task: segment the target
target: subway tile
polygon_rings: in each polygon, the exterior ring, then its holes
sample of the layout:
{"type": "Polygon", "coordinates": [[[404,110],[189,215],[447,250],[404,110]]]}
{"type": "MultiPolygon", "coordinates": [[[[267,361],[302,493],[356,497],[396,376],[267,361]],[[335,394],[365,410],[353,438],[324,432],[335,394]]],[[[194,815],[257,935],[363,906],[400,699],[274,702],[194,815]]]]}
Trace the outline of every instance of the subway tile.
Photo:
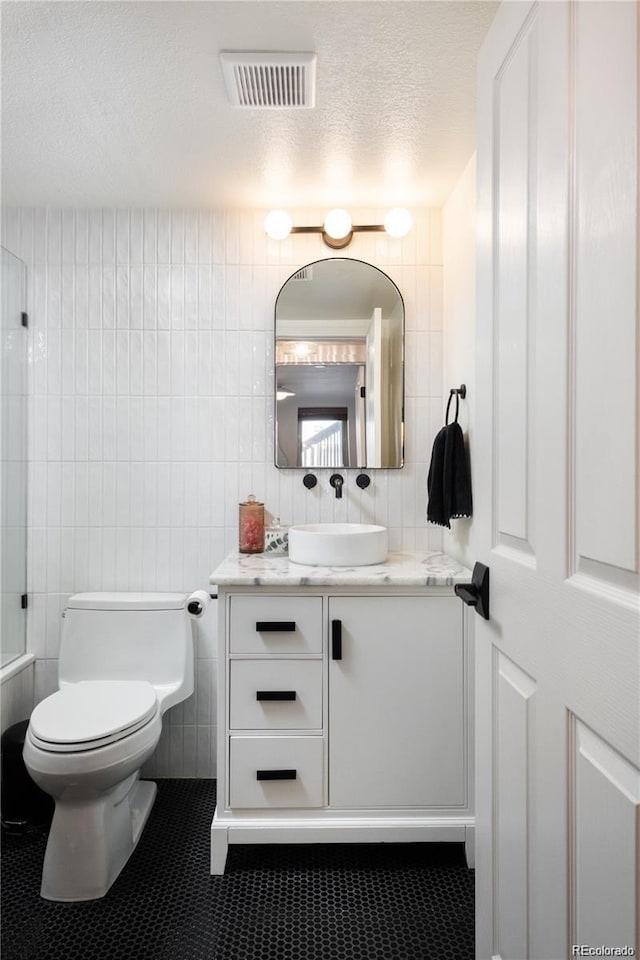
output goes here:
{"type": "Polygon", "coordinates": [[[60,476],[61,492],[60,515],[60,522],[63,527],[73,528],[75,521],[75,495],[76,463],[72,461],[61,463],[60,476]]]}
{"type": "Polygon", "coordinates": [[[184,270],[184,328],[187,330],[198,330],[198,270],[197,266],[190,264],[186,264],[184,270]]]}
{"type": "Polygon", "coordinates": [[[184,223],[184,262],[187,264],[198,264],[198,215],[197,211],[189,210],[183,215],[184,223]]]}
{"type": "Polygon", "coordinates": [[[87,265],[89,256],[88,253],[89,247],[88,238],[89,214],[87,210],[77,210],[75,214],[75,261],[76,265],[87,265]]]}
{"type": "Polygon", "coordinates": [[[183,210],[173,210],[171,213],[170,227],[171,231],[171,262],[183,264],[187,262],[185,254],[185,215],[183,210]]]}
{"type": "Polygon", "coordinates": [[[129,250],[129,264],[141,265],[144,261],[144,217],[143,210],[130,210],[129,229],[129,239],[130,243],[129,250]]]}
{"type": "Polygon", "coordinates": [[[73,330],[75,326],[75,269],[73,263],[62,263],[60,276],[61,280],[61,307],[60,326],[64,329],[73,330]]]}
{"type": "Polygon", "coordinates": [[[114,586],[117,591],[126,591],[130,589],[129,563],[130,551],[129,526],[121,527],[120,526],[115,528],[115,573],[114,586]]]}
{"type": "Polygon", "coordinates": [[[129,289],[130,293],[129,310],[129,325],[131,330],[138,330],[143,328],[143,267],[139,265],[132,266],[130,270],[129,279],[129,289]]]}
{"type": "Polygon", "coordinates": [[[88,320],[89,310],[89,272],[86,263],[77,263],[75,267],[74,280],[74,290],[75,304],[74,302],[75,325],[76,329],[87,328],[89,324],[88,320]]]}
{"type": "MultiPolygon", "coordinates": [[[[129,576],[128,589],[134,591],[142,591],[144,586],[143,573],[143,551],[144,531],[141,526],[132,526],[128,528],[129,538],[128,559],[129,563],[129,576]]],[[[139,518],[136,514],[135,518],[137,522],[139,518]]]]}
{"type": "Polygon", "coordinates": [[[443,266],[431,266],[429,269],[429,282],[428,286],[429,302],[429,319],[428,330],[442,332],[444,322],[443,285],[443,266]]]}
{"type": "Polygon", "coordinates": [[[102,299],[101,309],[102,315],[102,325],[104,329],[113,329],[116,324],[116,277],[114,265],[104,266],[102,272],[102,283],[101,287],[102,299]]]}
{"type": "Polygon", "coordinates": [[[33,264],[43,264],[47,262],[47,210],[42,208],[37,208],[34,215],[33,248],[33,264]]]}
{"type": "Polygon", "coordinates": [[[115,461],[117,454],[117,437],[116,406],[115,397],[111,396],[104,396],[102,400],[102,459],[110,461],[115,461]]]}
{"type": "Polygon", "coordinates": [[[102,261],[102,210],[92,209],[88,215],[88,250],[89,264],[100,264],[102,261]]]}
{"type": "Polygon", "coordinates": [[[172,264],[171,269],[171,298],[170,302],[171,322],[171,329],[184,329],[184,276],[185,272],[183,264],[172,264]]]}
{"type": "Polygon", "coordinates": [[[201,264],[210,264],[212,259],[212,219],[211,212],[207,210],[199,210],[197,216],[198,242],[198,262],[201,264]]]}
{"type": "Polygon", "coordinates": [[[50,396],[47,405],[47,460],[59,460],[61,453],[61,404],[59,396],[50,396]]]}
{"type": "Polygon", "coordinates": [[[30,640],[28,648],[37,660],[46,659],[46,610],[47,598],[45,594],[39,593],[33,593],[30,597],[30,601],[28,609],[28,628],[30,640]]]}
{"type": "Polygon", "coordinates": [[[155,264],[145,264],[143,268],[143,278],[142,325],[144,329],[154,330],[157,326],[157,302],[156,285],[157,281],[155,264]]]}
{"type": "Polygon", "coordinates": [[[166,214],[162,221],[162,225],[158,225],[158,215],[156,210],[144,210],[142,214],[143,223],[142,232],[143,238],[142,263],[168,262],[169,255],[168,240],[168,232],[165,226],[166,214]],[[161,256],[159,250],[161,248],[161,256]]]}
{"type": "Polygon", "coordinates": [[[47,212],[47,219],[46,223],[47,233],[47,242],[46,253],[47,261],[50,267],[59,266],[61,262],[62,246],[62,220],[61,211],[57,209],[49,208],[47,212]]]}
{"type": "Polygon", "coordinates": [[[430,258],[428,262],[433,265],[442,265],[443,261],[443,228],[442,213],[441,209],[432,208],[429,212],[430,240],[430,258]]]}
{"type": "Polygon", "coordinates": [[[102,574],[102,547],[103,531],[102,527],[94,526],[88,528],[87,562],[84,589],[89,591],[101,589],[105,589],[102,574]]]}
{"type": "Polygon", "coordinates": [[[117,397],[115,400],[115,421],[116,459],[120,462],[131,460],[130,437],[131,421],[128,397],[117,397]]]}
{"type": "Polygon", "coordinates": [[[48,527],[46,541],[46,589],[48,593],[58,593],[60,589],[60,527],[48,527]]]}
{"type": "Polygon", "coordinates": [[[46,288],[46,324],[47,330],[54,331],[58,331],[61,326],[61,314],[62,308],[61,299],[62,269],[60,263],[47,263],[46,288]]]}
{"type": "Polygon", "coordinates": [[[102,240],[101,261],[104,266],[111,266],[115,264],[116,260],[116,222],[115,211],[112,209],[103,209],[102,214],[102,240]]]}
{"type": "Polygon", "coordinates": [[[28,265],[34,262],[33,254],[34,232],[34,215],[35,211],[32,209],[22,209],[20,212],[20,248],[18,254],[28,265]]]}
{"type": "Polygon", "coordinates": [[[186,397],[184,401],[184,423],[183,436],[184,440],[183,451],[183,456],[184,460],[191,461],[198,459],[199,453],[199,438],[197,434],[197,428],[199,412],[199,398],[193,397],[186,397]]]}
{"type": "Polygon", "coordinates": [[[75,580],[75,559],[74,552],[75,548],[74,537],[74,531],[72,527],[61,527],[60,556],[60,589],[63,593],[70,594],[75,592],[74,584],[75,580]]]}
{"type": "Polygon", "coordinates": [[[90,473],[89,464],[85,462],[77,462],[74,466],[74,522],[77,527],[86,527],[89,522],[89,490],[90,486],[89,477],[90,473]]]}
{"type": "Polygon", "coordinates": [[[130,300],[129,279],[130,275],[128,266],[120,264],[116,267],[115,274],[115,299],[116,327],[121,330],[129,330],[129,304],[130,300]]]}
{"type": "Polygon", "coordinates": [[[116,264],[128,264],[130,256],[130,217],[133,213],[126,209],[118,209],[115,213],[115,260],[116,264]]]}
{"type": "Polygon", "coordinates": [[[164,331],[158,331],[157,338],[157,391],[158,395],[171,395],[171,336],[170,331],[164,331]]]}

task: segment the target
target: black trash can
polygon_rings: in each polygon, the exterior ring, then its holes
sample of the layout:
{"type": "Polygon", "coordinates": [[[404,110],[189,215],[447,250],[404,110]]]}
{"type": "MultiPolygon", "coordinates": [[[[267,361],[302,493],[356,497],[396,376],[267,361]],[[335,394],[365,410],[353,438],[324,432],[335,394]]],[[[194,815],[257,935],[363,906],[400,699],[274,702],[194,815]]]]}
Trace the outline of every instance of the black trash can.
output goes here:
{"type": "Polygon", "coordinates": [[[23,748],[29,721],[25,720],[11,726],[2,734],[0,742],[1,756],[1,790],[0,803],[2,827],[11,832],[19,832],[31,826],[48,825],[51,821],[54,808],[54,799],[40,789],[27,772],[23,758],[23,748]]]}

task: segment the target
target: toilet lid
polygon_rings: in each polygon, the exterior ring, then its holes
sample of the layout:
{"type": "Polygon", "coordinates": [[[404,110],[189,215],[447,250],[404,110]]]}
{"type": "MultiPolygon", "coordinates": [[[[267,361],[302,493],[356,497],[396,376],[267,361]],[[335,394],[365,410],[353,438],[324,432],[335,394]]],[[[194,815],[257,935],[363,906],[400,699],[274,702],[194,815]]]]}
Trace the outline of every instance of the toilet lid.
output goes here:
{"type": "Polygon", "coordinates": [[[84,681],[66,686],[37,705],[30,718],[30,728],[33,735],[46,749],[64,751],[95,748],[120,739],[134,732],[147,723],[157,710],[156,692],[150,683],[142,681],[84,681]]]}

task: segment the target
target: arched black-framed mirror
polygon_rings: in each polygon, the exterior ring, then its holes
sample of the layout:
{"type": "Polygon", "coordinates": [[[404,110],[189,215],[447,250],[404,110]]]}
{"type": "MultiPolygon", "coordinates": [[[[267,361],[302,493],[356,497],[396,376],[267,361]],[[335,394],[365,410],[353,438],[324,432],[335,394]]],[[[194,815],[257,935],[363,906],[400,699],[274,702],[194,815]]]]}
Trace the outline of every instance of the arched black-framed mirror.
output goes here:
{"type": "Polygon", "coordinates": [[[404,431],[404,303],[397,285],[380,269],[361,260],[337,257],[312,262],[296,271],[282,286],[275,303],[275,464],[279,467],[308,469],[325,467],[369,469],[402,467],[404,431]]]}

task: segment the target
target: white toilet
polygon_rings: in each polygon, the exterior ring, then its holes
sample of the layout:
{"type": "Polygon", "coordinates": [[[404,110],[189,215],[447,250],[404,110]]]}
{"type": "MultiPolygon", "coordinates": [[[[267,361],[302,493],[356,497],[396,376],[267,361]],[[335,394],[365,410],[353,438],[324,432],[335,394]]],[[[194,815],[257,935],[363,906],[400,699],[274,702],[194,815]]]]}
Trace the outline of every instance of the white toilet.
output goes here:
{"type": "Polygon", "coordinates": [[[104,896],[133,852],[155,799],[156,783],[139,780],[140,769],[156,748],[160,736],[164,711],[189,697],[194,690],[193,623],[186,610],[187,595],[174,593],[83,593],[70,597],[64,614],[59,661],[59,691],[46,698],[32,712],[23,752],[26,768],[36,783],[56,801],[44,862],[41,889],[43,898],[59,901],[83,901],[104,896]]]}

